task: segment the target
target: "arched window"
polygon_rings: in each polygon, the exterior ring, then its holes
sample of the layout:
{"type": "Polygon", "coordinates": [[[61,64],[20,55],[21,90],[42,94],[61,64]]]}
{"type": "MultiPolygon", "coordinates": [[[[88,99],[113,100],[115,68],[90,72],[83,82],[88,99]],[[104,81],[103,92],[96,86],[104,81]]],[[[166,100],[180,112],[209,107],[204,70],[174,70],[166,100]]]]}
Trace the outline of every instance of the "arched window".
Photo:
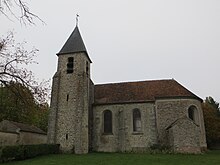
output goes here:
{"type": "Polygon", "coordinates": [[[188,110],[188,117],[192,120],[197,123],[198,115],[197,108],[194,106],[190,106],[188,110]]]}
{"type": "Polygon", "coordinates": [[[141,124],[141,114],[139,109],[134,109],[133,112],[133,131],[136,132],[140,132],[142,128],[140,127],[142,127],[141,124]]]}
{"type": "Polygon", "coordinates": [[[69,57],[68,59],[67,66],[67,71],[68,75],[69,73],[73,73],[74,62],[74,58],[73,57],[69,57]]]}
{"type": "Polygon", "coordinates": [[[104,116],[104,133],[109,134],[113,133],[112,132],[112,112],[110,110],[106,110],[103,112],[104,116]]]}

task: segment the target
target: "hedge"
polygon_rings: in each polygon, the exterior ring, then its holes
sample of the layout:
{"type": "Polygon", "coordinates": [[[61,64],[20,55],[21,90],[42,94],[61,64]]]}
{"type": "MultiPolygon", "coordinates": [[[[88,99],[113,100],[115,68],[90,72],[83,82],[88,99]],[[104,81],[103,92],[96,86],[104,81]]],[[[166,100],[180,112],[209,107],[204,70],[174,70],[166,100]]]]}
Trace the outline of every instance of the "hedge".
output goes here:
{"type": "Polygon", "coordinates": [[[27,145],[9,146],[4,146],[0,148],[0,162],[5,162],[13,160],[22,160],[35,157],[41,155],[51,154],[55,154],[59,153],[59,145],[55,144],[41,144],[37,145],[27,145]]]}

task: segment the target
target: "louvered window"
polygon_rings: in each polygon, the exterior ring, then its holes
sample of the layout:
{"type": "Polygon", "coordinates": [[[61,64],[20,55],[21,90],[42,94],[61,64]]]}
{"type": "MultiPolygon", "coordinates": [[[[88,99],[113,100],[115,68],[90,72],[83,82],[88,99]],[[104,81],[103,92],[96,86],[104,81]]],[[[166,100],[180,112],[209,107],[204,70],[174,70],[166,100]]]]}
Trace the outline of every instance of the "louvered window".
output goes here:
{"type": "Polygon", "coordinates": [[[68,59],[67,66],[67,74],[72,73],[73,73],[74,63],[74,58],[73,57],[69,57],[68,59]]]}

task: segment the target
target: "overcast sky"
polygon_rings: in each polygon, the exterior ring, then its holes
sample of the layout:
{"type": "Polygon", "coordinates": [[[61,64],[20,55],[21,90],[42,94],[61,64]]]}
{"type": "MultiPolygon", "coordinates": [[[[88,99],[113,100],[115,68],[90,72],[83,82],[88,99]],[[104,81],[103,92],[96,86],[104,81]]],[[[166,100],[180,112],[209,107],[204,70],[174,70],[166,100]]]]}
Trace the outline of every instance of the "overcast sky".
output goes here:
{"type": "Polygon", "coordinates": [[[64,0],[60,1],[48,0],[27,0],[31,10],[47,23],[44,25],[36,20],[36,26],[22,26],[16,21],[13,22],[0,15],[0,34],[4,35],[7,31],[15,29],[17,42],[26,40],[30,47],[34,46],[40,50],[38,54],[37,60],[40,64],[30,67],[38,78],[51,79],[57,68],[57,54],[72,32],[76,23],[75,19],[77,12],[80,16],[79,21],[79,28],[90,57],[92,61],[92,79],[95,84],[99,83],[118,82],[173,78],[194,93],[203,99],[208,96],[212,96],[216,101],[220,102],[220,29],[220,0],[118,0],[64,0]]]}

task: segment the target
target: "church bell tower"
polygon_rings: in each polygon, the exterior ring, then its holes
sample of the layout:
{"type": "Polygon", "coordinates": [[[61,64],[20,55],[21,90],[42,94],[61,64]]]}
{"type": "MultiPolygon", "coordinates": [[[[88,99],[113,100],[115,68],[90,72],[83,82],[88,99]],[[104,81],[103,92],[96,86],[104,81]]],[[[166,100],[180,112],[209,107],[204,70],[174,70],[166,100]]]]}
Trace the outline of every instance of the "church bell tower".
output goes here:
{"type": "Polygon", "coordinates": [[[60,144],[60,149],[65,152],[80,154],[88,153],[89,143],[88,126],[89,104],[90,75],[90,67],[91,61],[88,54],[80,33],[78,26],[76,26],[74,30],[62,48],[58,54],[57,52],[58,60],[58,65],[57,70],[53,78],[52,90],[50,110],[48,129],[48,143],[60,144]]]}

